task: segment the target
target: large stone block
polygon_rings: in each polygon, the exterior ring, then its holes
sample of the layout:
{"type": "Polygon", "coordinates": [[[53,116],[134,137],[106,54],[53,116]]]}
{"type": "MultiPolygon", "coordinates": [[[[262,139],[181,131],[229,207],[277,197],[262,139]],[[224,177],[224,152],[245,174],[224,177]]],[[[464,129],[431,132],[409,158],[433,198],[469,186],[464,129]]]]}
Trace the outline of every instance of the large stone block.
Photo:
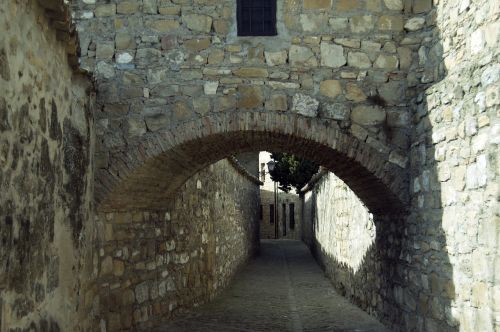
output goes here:
{"type": "Polygon", "coordinates": [[[397,32],[403,30],[403,19],[402,15],[392,16],[385,15],[380,17],[378,21],[377,26],[379,30],[388,31],[393,31],[397,32]]]}
{"type": "Polygon", "coordinates": [[[371,61],[366,53],[360,52],[349,52],[348,55],[347,65],[357,68],[364,69],[370,68],[372,65],[371,61]]]}
{"type": "Polygon", "coordinates": [[[116,15],[116,4],[101,4],[103,5],[99,5],[95,8],[95,12],[94,12],[96,17],[103,17],[112,16],[116,15]]]}
{"type": "Polygon", "coordinates": [[[344,103],[337,103],[333,104],[329,104],[323,109],[322,113],[322,117],[342,121],[351,119],[350,118],[350,108],[344,103]]]}
{"type": "Polygon", "coordinates": [[[265,109],[271,111],[285,111],[288,109],[288,105],[287,96],[282,94],[275,94],[277,95],[272,95],[269,100],[266,101],[265,105],[265,109]]]}
{"type": "Polygon", "coordinates": [[[96,49],[96,59],[101,60],[110,60],[113,58],[114,54],[114,44],[112,43],[98,43],[96,49]]]}
{"type": "Polygon", "coordinates": [[[413,12],[418,14],[419,13],[424,13],[429,11],[432,7],[432,0],[413,0],[413,4],[412,9],[413,7],[413,12]]]}
{"type": "Polygon", "coordinates": [[[362,16],[355,16],[349,19],[350,27],[352,32],[355,33],[365,33],[369,32],[373,30],[375,24],[372,16],[370,15],[366,15],[362,16]]]}
{"type": "Polygon", "coordinates": [[[299,19],[302,27],[302,31],[307,32],[320,32],[325,30],[328,26],[328,22],[329,18],[327,14],[323,13],[315,14],[317,13],[308,13],[306,14],[301,14],[299,19]]]}
{"type": "Polygon", "coordinates": [[[211,42],[209,38],[200,38],[198,39],[192,39],[184,41],[184,47],[185,47],[190,51],[195,52],[199,52],[201,51],[209,48],[211,44],[211,42]]]}
{"type": "Polygon", "coordinates": [[[320,91],[321,95],[326,96],[332,98],[334,98],[342,94],[342,87],[339,80],[325,80],[320,83],[320,91]]]}
{"type": "Polygon", "coordinates": [[[397,57],[398,56],[390,55],[386,55],[380,54],[382,55],[379,55],[374,64],[374,67],[377,68],[386,70],[390,71],[393,70],[397,70],[399,66],[399,61],[397,57]]]}
{"type": "Polygon", "coordinates": [[[367,106],[361,105],[363,106],[358,106],[353,109],[351,115],[351,119],[352,121],[361,125],[366,126],[379,125],[385,122],[386,117],[386,113],[382,108],[375,106],[367,106]]]}
{"type": "Polygon", "coordinates": [[[207,33],[209,33],[211,29],[212,25],[212,17],[208,16],[209,15],[195,14],[183,14],[182,17],[183,22],[187,27],[189,29],[193,31],[197,31],[207,33]]]}
{"type": "Polygon", "coordinates": [[[263,54],[265,54],[266,63],[270,66],[277,66],[286,64],[288,58],[288,54],[286,50],[282,50],[282,51],[273,52],[269,51],[267,51],[263,54]]]}
{"type": "Polygon", "coordinates": [[[127,33],[120,32],[116,34],[115,39],[115,45],[116,49],[122,50],[123,49],[128,49],[135,48],[135,38],[131,34],[127,33]]]}
{"type": "Polygon", "coordinates": [[[128,15],[133,14],[139,11],[140,5],[138,2],[134,1],[125,1],[117,4],[116,10],[118,14],[123,14],[128,15]]]}
{"type": "Polygon", "coordinates": [[[289,57],[291,66],[296,67],[317,67],[318,63],[315,55],[310,48],[302,46],[292,45],[289,51],[289,57]]]}
{"type": "Polygon", "coordinates": [[[327,67],[338,68],[344,66],[347,62],[347,61],[344,55],[344,49],[342,46],[323,42],[320,46],[321,52],[321,65],[327,67]]]}
{"type": "Polygon", "coordinates": [[[384,3],[387,8],[391,10],[396,10],[400,11],[403,10],[404,6],[403,5],[403,0],[384,0],[384,3]]]}
{"type": "Polygon", "coordinates": [[[298,93],[293,96],[292,105],[292,111],[304,116],[311,117],[316,117],[318,112],[319,103],[320,102],[310,96],[298,93]]]}
{"type": "Polygon", "coordinates": [[[362,88],[355,83],[348,83],[346,87],[346,93],[345,95],[348,100],[356,102],[361,102],[367,99],[367,97],[362,88]]]}
{"type": "Polygon", "coordinates": [[[245,109],[262,108],[264,101],[264,96],[262,90],[260,86],[241,86],[237,88],[240,96],[237,106],[240,109],[245,109]]]}

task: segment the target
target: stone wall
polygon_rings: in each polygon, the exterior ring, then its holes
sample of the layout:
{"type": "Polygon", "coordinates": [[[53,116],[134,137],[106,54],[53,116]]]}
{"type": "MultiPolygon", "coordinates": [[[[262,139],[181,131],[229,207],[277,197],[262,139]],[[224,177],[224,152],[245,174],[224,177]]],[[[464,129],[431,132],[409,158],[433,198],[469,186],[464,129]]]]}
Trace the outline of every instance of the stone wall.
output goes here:
{"type": "Polygon", "coordinates": [[[399,329],[398,307],[396,305],[397,294],[393,294],[393,276],[397,268],[392,261],[397,258],[398,248],[394,242],[399,240],[397,219],[372,215],[351,189],[342,181],[332,173],[323,171],[315,176],[304,193],[302,211],[302,238],[326,273],[339,293],[366,311],[377,317],[386,324],[397,330],[399,329]]]}
{"type": "Polygon", "coordinates": [[[228,160],[223,160],[198,173],[184,184],[172,200],[166,201],[164,211],[131,211],[100,214],[98,220],[99,230],[99,294],[101,306],[102,325],[109,331],[135,330],[139,327],[145,328],[154,325],[158,320],[172,318],[211,299],[227,285],[236,272],[258,249],[259,215],[259,185],[243,175],[228,160]]]}
{"type": "MultiPolygon", "coordinates": [[[[316,247],[321,255],[333,258],[340,265],[345,265],[354,271],[358,271],[364,260],[366,253],[374,243],[376,234],[373,216],[363,204],[347,186],[332,173],[326,173],[316,185],[313,191],[307,192],[304,198],[305,208],[308,212],[304,216],[305,220],[304,227],[310,228],[304,235],[305,242],[316,247]]],[[[346,286],[350,281],[333,274],[339,271],[332,271],[327,267],[327,272],[335,283],[346,286]]],[[[353,287],[339,286],[348,288],[347,293],[354,293],[353,287]]],[[[324,265],[329,265],[324,257],[320,257],[324,265]]]]}
{"type": "MultiPolygon", "coordinates": [[[[408,76],[409,96],[414,95],[409,104],[412,110],[412,132],[410,153],[411,181],[411,203],[408,216],[401,218],[374,216],[376,239],[366,258],[372,257],[370,252],[386,253],[387,261],[380,275],[390,277],[391,284],[382,282],[379,293],[381,297],[367,308],[396,330],[409,331],[499,331],[499,290],[498,285],[500,224],[498,220],[497,199],[498,195],[499,91],[500,68],[498,64],[500,7],[496,1],[459,1],[423,1],[415,1],[412,8],[416,15],[413,23],[421,23],[421,30],[406,32],[405,43],[419,55],[412,63],[408,76]]],[[[360,284],[358,296],[355,290],[353,300],[364,307],[370,291],[360,284]]],[[[311,204],[304,204],[305,215],[313,213],[311,204]]],[[[371,259],[365,259],[364,265],[370,266],[371,259]]],[[[346,271],[345,267],[339,266],[340,271],[346,271]]]]}
{"type": "Polygon", "coordinates": [[[498,217],[498,157],[499,127],[498,116],[500,99],[499,32],[500,4],[496,1],[455,1],[445,0],[438,2],[427,18],[425,33],[421,36],[424,42],[419,51],[419,61],[425,74],[419,81],[429,84],[418,91],[413,101],[414,108],[411,153],[411,213],[405,229],[405,248],[401,254],[407,264],[402,278],[408,282],[399,290],[405,294],[404,302],[413,302],[418,314],[407,311],[403,314],[406,328],[430,331],[458,330],[463,331],[496,331],[500,329],[499,273],[500,269],[499,254],[500,223],[498,217]]]}
{"type": "Polygon", "coordinates": [[[65,29],[71,24],[64,20],[64,12],[52,7],[51,16],[46,16],[45,10],[35,1],[0,1],[0,116],[0,331],[82,331],[88,328],[89,308],[81,296],[91,285],[93,229],[92,203],[93,199],[93,100],[91,86],[85,77],[73,72],[67,53],[76,49],[65,29]],[[59,22],[56,29],[48,17],[59,22]]]}
{"type": "Polygon", "coordinates": [[[417,30],[423,25],[420,21],[408,23],[412,16],[411,1],[404,1],[278,0],[278,35],[274,37],[238,37],[236,30],[236,0],[184,1],[138,0],[127,1],[77,0],[73,5],[82,47],[81,66],[96,76],[100,111],[97,120],[99,140],[98,166],[106,168],[109,154],[128,144],[147,139],[148,133],[161,131],[189,121],[214,114],[247,110],[297,114],[331,120],[333,125],[380,151],[389,152],[394,149],[391,160],[405,168],[406,160],[401,152],[407,150],[409,115],[405,106],[407,84],[406,75],[417,52],[405,44],[404,29],[417,30]]]}

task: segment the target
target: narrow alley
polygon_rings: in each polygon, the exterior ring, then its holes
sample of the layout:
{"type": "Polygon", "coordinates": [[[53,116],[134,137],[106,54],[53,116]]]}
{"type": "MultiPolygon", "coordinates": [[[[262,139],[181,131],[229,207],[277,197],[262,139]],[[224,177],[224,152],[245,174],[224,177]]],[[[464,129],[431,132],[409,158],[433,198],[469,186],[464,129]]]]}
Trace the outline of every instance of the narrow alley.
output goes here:
{"type": "Polygon", "coordinates": [[[154,331],[158,332],[169,331],[292,331],[369,331],[375,332],[390,331],[378,321],[337,294],[331,284],[306,247],[302,242],[290,240],[262,240],[260,255],[254,259],[237,274],[229,287],[220,294],[214,301],[194,310],[190,315],[170,322],[154,331]]]}

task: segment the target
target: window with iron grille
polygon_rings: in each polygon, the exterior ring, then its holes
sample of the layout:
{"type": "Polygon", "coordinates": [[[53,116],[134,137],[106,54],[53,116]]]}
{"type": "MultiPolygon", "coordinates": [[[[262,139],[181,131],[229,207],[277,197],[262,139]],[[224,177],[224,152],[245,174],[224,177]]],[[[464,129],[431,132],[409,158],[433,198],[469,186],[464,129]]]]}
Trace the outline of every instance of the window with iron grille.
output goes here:
{"type": "Polygon", "coordinates": [[[237,14],[238,36],[273,36],[277,35],[276,26],[276,0],[237,0],[237,14]]]}

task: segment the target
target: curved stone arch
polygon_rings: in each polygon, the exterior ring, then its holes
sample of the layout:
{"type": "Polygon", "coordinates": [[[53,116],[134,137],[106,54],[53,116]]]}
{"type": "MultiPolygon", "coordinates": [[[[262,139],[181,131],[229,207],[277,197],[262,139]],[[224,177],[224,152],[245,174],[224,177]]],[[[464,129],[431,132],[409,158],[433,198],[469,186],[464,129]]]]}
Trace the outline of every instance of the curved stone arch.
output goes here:
{"type": "Polygon", "coordinates": [[[373,213],[383,213],[400,212],[406,210],[408,199],[407,170],[389,161],[389,153],[380,152],[351,135],[343,132],[334,121],[316,118],[309,118],[295,114],[249,111],[247,112],[231,112],[215,114],[180,124],[173,128],[144,135],[136,145],[128,146],[125,150],[111,152],[108,169],[98,169],[96,177],[96,200],[99,211],[160,210],[166,200],[188,179],[198,171],[213,163],[230,155],[244,152],[265,150],[290,152],[315,161],[330,170],[347,183],[373,213]]]}

